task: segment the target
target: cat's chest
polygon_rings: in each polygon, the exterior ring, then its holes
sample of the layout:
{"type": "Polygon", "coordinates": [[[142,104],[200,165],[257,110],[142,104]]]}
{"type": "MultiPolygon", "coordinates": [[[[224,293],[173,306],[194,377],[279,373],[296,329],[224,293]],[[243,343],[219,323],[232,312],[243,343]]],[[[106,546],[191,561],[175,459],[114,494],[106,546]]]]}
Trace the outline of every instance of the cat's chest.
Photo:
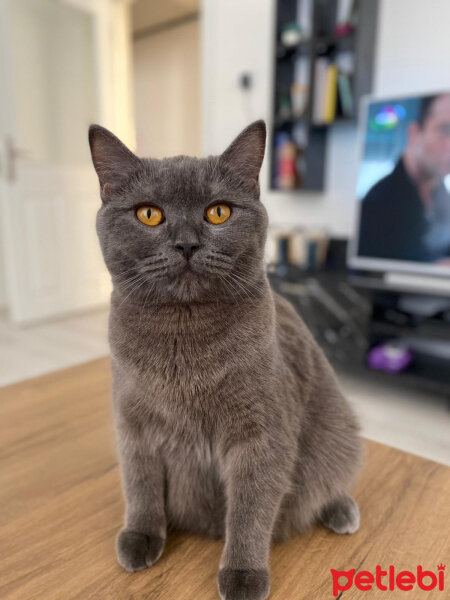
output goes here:
{"type": "Polygon", "coordinates": [[[196,336],[181,333],[153,338],[142,338],[138,344],[140,351],[140,360],[138,364],[138,369],[142,377],[145,377],[153,388],[163,387],[166,391],[173,390],[184,390],[185,393],[196,392],[217,386],[232,366],[226,359],[228,346],[219,339],[202,339],[196,336]]]}
{"type": "Polygon", "coordinates": [[[142,399],[139,406],[149,406],[170,421],[182,422],[189,421],[189,427],[208,430],[214,422],[224,422],[250,403],[257,387],[265,387],[263,381],[270,378],[269,372],[273,365],[266,333],[269,329],[267,312],[251,307],[237,315],[236,310],[211,306],[207,308],[185,308],[154,315],[150,321],[143,326],[144,320],[133,319],[133,315],[114,314],[110,324],[110,341],[112,354],[121,366],[121,370],[142,399]]]}
{"type": "Polygon", "coordinates": [[[233,375],[245,361],[245,354],[241,350],[246,346],[241,344],[239,332],[230,327],[220,332],[191,327],[178,331],[174,328],[161,332],[131,330],[125,331],[116,331],[110,336],[111,350],[114,356],[119,360],[137,388],[149,395],[155,400],[177,402],[183,405],[205,402],[212,396],[219,398],[225,387],[232,387],[233,375]]]}

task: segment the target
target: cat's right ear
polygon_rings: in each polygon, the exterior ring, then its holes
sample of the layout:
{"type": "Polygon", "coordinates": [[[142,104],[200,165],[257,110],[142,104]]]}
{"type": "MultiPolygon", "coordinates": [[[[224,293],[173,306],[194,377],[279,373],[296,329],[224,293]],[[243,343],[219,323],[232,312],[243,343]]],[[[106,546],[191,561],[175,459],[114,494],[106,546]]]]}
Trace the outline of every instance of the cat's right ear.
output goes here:
{"type": "Polygon", "coordinates": [[[99,179],[102,195],[106,195],[116,187],[122,183],[135,171],[139,168],[141,160],[130,150],[113,134],[105,128],[99,125],[91,125],[89,129],[89,141],[92,159],[95,168],[99,179]]]}

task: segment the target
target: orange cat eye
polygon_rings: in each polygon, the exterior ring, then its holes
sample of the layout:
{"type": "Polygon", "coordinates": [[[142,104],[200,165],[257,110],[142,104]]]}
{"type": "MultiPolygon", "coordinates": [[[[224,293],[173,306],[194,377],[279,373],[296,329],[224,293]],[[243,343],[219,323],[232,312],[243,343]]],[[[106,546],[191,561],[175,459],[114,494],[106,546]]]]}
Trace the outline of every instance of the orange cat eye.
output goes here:
{"type": "Polygon", "coordinates": [[[226,221],[230,217],[231,213],[231,209],[228,205],[224,204],[218,204],[211,206],[207,209],[206,213],[206,217],[208,221],[212,224],[220,224],[226,221]]]}
{"type": "Polygon", "coordinates": [[[137,217],[140,221],[146,225],[152,226],[156,226],[160,224],[163,219],[163,215],[162,211],[158,208],[154,206],[146,205],[138,208],[136,212],[137,217]]]}

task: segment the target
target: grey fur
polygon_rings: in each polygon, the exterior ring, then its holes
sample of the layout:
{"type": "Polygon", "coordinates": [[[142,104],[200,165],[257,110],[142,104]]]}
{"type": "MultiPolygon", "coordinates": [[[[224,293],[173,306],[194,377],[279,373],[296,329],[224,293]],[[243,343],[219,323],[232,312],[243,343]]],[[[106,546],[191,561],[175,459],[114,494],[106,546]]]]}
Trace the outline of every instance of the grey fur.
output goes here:
{"type": "Polygon", "coordinates": [[[265,124],[260,120],[244,130],[221,156],[199,159],[182,156],[161,160],[136,158],[113,134],[98,126],[91,126],[89,136],[93,160],[100,180],[102,203],[95,222],[104,258],[113,280],[109,326],[116,436],[126,507],[125,524],[117,539],[118,561],[129,572],[151,566],[161,555],[168,530],[179,529],[225,539],[218,578],[220,596],[227,600],[262,600],[269,592],[269,554],[271,541],[280,541],[319,522],[341,533],[357,529],[356,505],[345,495],[360,464],[359,428],[354,414],[341,393],[327,359],[290,303],[271,290],[264,268],[263,256],[268,214],[259,199],[258,175],[265,149],[265,124]],[[166,215],[163,223],[153,228],[139,222],[134,211],[141,204],[156,204],[166,215]],[[212,225],[204,219],[205,208],[218,201],[232,205],[231,217],[224,224],[212,225]],[[181,242],[200,246],[188,261],[175,248],[181,242]]]}

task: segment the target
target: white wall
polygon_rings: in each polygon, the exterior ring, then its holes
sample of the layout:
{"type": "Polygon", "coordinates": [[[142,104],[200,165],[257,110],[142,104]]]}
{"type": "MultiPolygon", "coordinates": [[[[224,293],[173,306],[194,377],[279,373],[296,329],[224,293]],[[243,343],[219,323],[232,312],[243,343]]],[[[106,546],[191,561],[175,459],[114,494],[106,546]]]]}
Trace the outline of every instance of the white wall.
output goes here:
{"type": "Polygon", "coordinates": [[[198,21],[191,21],[182,25],[151,35],[137,39],[134,44],[134,78],[137,143],[137,151],[139,155],[160,158],[167,156],[182,154],[200,155],[201,106],[200,69],[200,27],[198,21]]]}
{"type": "MultiPolygon", "coordinates": [[[[271,119],[274,22],[275,0],[203,0],[203,96],[204,102],[203,129],[203,149],[205,154],[220,152],[249,121],[259,118],[271,119]],[[247,69],[255,78],[254,88],[245,99],[237,84],[238,74],[247,69]]],[[[380,9],[375,59],[374,92],[378,94],[414,92],[422,90],[450,87],[450,36],[448,28],[450,21],[450,2],[445,0],[380,0],[380,9]]],[[[358,158],[356,127],[347,124],[333,126],[329,136],[326,175],[326,188],[323,193],[273,192],[268,190],[268,160],[264,165],[261,177],[262,195],[272,224],[295,224],[325,228],[334,234],[346,236],[352,233],[358,158]]]]}
{"type": "Polygon", "coordinates": [[[379,24],[377,52],[377,64],[374,83],[374,91],[379,94],[402,93],[450,89],[450,2],[446,0],[382,0],[379,24]]]}
{"type": "Polygon", "coordinates": [[[136,147],[136,139],[134,105],[133,72],[133,55],[131,12],[129,0],[112,0],[111,5],[111,32],[112,54],[111,58],[112,82],[112,105],[114,132],[125,144],[134,151],[136,147]]]}
{"type": "MultiPolygon", "coordinates": [[[[5,274],[5,268],[4,261],[2,244],[2,240],[0,238],[0,311],[6,310],[7,306],[7,296],[5,274]]],[[[3,227],[1,220],[2,216],[0,212],[0,233],[3,227]]]]}

